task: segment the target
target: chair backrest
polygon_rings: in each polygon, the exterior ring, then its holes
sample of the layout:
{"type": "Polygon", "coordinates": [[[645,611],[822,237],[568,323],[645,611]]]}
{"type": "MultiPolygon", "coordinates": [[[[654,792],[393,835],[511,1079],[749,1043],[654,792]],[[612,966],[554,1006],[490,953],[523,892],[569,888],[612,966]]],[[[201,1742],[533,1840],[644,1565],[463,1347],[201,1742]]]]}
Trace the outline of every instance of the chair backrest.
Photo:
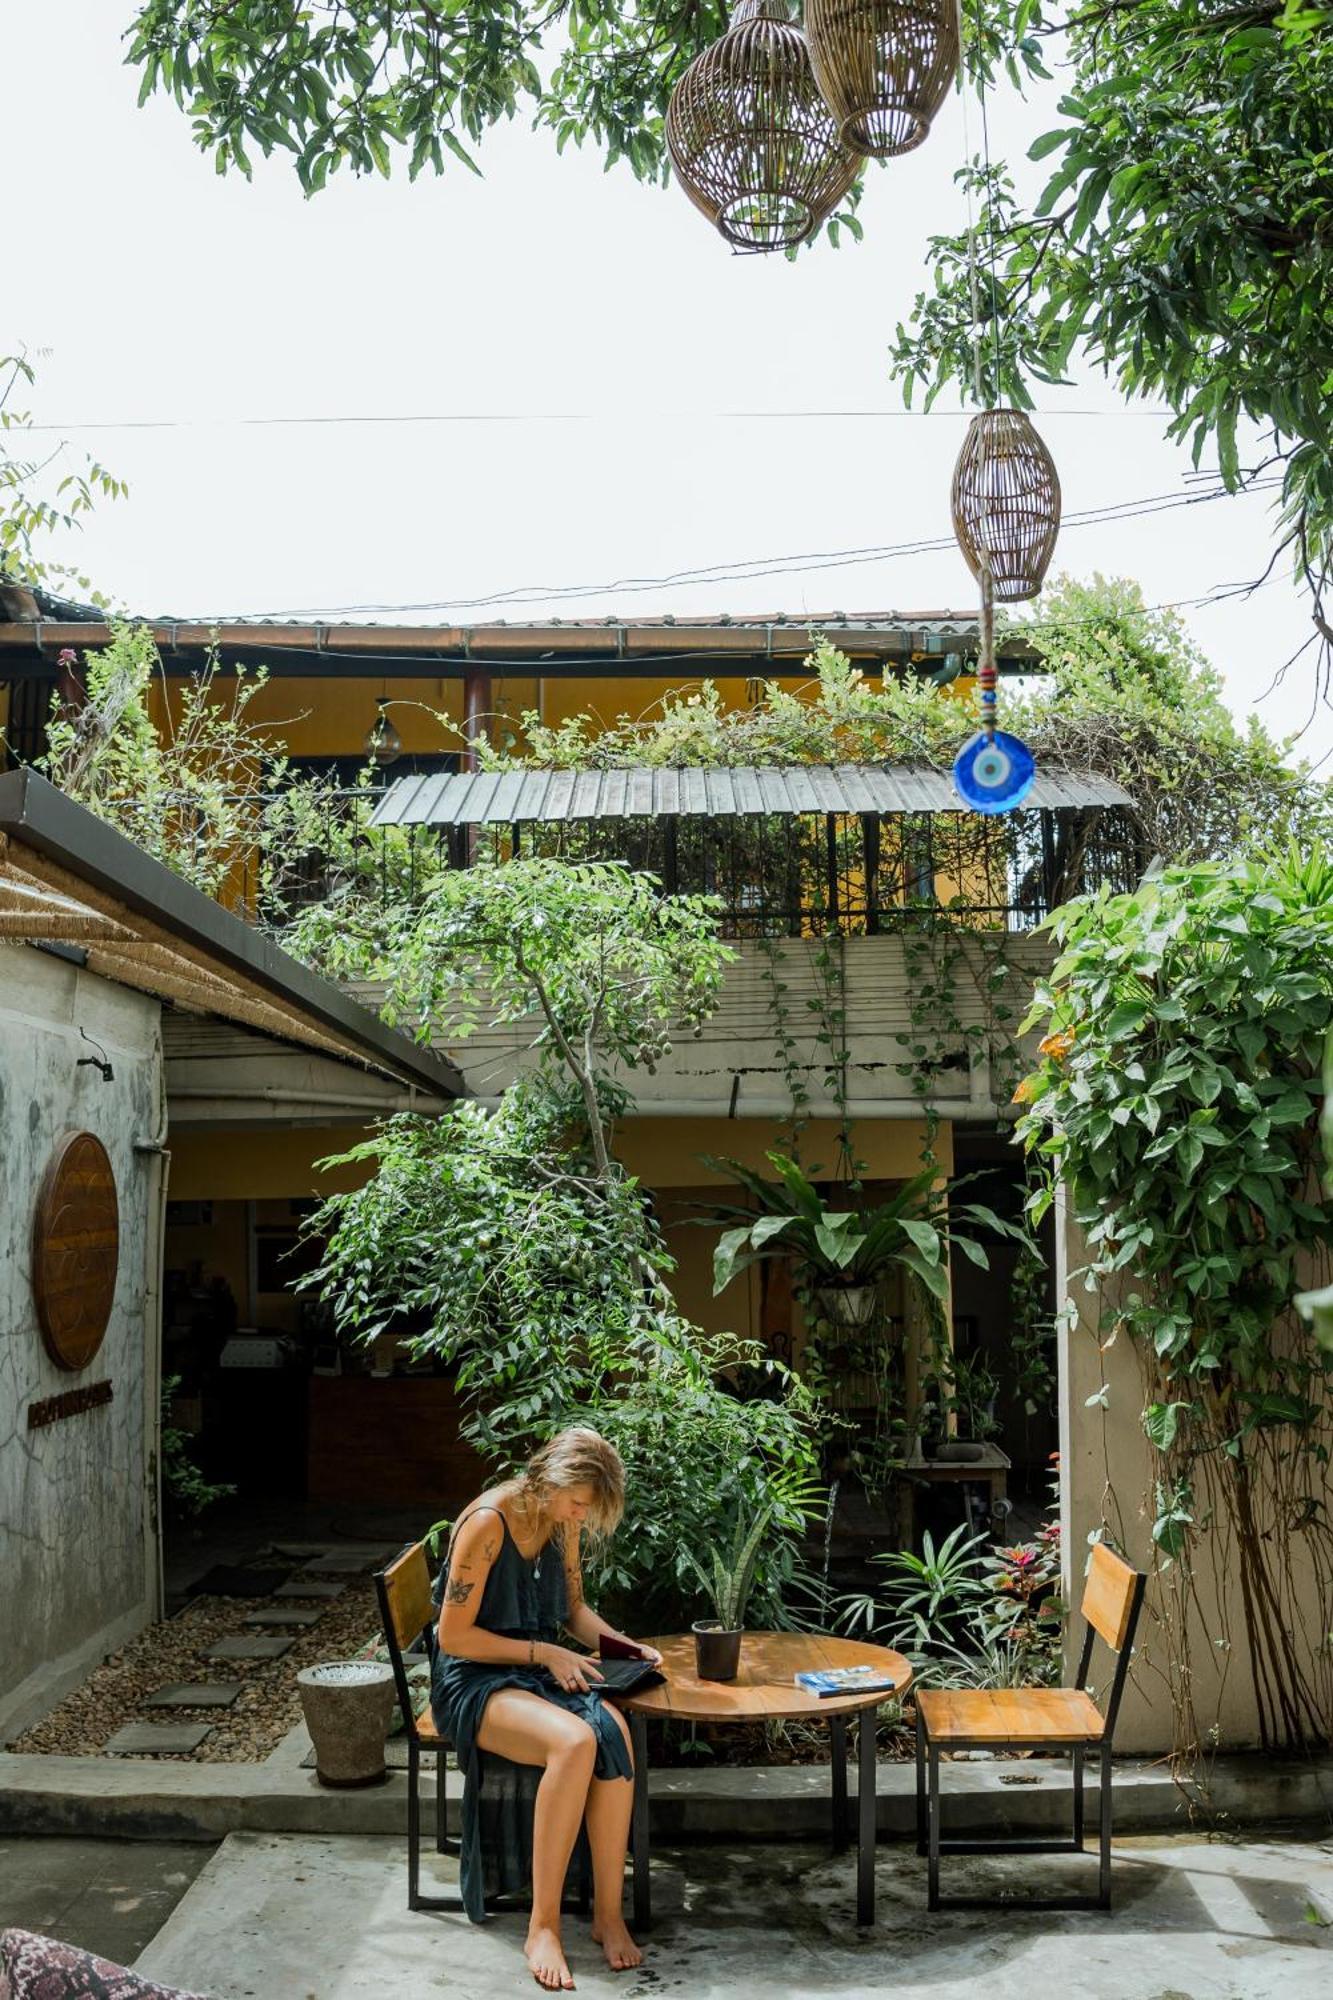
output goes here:
{"type": "Polygon", "coordinates": [[[419,1541],[408,1548],[374,1578],[383,1633],[394,1674],[404,1727],[412,1737],[416,1736],[415,1714],[403,1656],[404,1650],[417,1642],[435,1617],[425,1544],[419,1541]]]}
{"type": "Polygon", "coordinates": [[[1093,1546],[1081,1608],[1086,1627],[1084,1645],[1074,1685],[1085,1688],[1092,1657],[1094,1635],[1100,1636],[1117,1657],[1115,1670],[1104,1713],[1105,1725],[1103,1748],[1109,1751],[1132,1652],[1133,1640],[1142,1604],[1147,1579],[1100,1542],[1093,1546]]]}
{"type": "Polygon", "coordinates": [[[1096,1630],[1113,1652],[1119,1654],[1124,1648],[1133,1617],[1136,1588],[1139,1582],[1138,1573],[1102,1543],[1093,1546],[1081,1608],[1083,1619],[1096,1630]]]}

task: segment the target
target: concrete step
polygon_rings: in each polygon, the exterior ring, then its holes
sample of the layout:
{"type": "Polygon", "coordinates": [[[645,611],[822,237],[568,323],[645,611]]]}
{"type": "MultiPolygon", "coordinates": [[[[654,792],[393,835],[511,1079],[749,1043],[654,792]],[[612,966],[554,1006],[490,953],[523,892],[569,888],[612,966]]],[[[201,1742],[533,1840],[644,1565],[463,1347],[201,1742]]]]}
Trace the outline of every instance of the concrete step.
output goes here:
{"type": "MultiPolygon", "coordinates": [[[[113,1835],[143,1838],[215,1839],[236,1831],[363,1834],[405,1832],[407,1787],[401,1771],[377,1789],[344,1792],[325,1790],[302,1764],[311,1745],[299,1726],[263,1764],[157,1762],[124,1757],[70,1757],[0,1754],[0,1833],[113,1835]]],[[[650,1772],[651,1825],[654,1839],[800,1840],[826,1837],[830,1821],[828,1766],[650,1772]]],[[[998,1759],[947,1765],[944,1775],[944,1827],[953,1834],[983,1834],[997,1830],[1036,1836],[1069,1824],[1072,1780],[1063,1762],[998,1759]],[[1004,1779],[1036,1772],[1038,1784],[1009,1785],[1004,1779]]],[[[1298,1766],[1252,1755],[1217,1759],[1212,1769],[1211,1804],[1231,1832],[1269,1824],[1328,1823],[1333,1807],[1333,1756],[1298,1766]]],[[[1191,1825],[1190,1803],[1164,1764],[1128,1759],[1116,1761],[1115,1822],[1118,1832],[1184,1831],[1191,1825]]],[[[910,1762],[879,1764],[877,1822],[881,1838],[906,1839],[914,1834],[915,1774],[910,1762]]],[[[461,1780],[451,1767],[448,1776],[450,1826],[456,1831],[461,1780]]],[[[1094,1826],[1098,1787],[1090,1773],[1087,1788],[1088,1825],[1094,1826]]],[[[428,1764],[422,1796],[433,1802],[435,1780],[428,1764]]]]}

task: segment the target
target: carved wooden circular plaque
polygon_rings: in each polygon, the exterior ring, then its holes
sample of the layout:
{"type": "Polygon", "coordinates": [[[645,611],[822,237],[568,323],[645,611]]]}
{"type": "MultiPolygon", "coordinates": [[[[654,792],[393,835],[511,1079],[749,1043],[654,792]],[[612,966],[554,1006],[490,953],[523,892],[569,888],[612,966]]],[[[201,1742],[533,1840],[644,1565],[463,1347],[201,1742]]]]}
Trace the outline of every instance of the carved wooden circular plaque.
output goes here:
{"type": "Polygon", "coordinates": [[[32,1279],[40,1327],[47,1350],[58,1366],[73,1371],[87,1367],[100,1348],[110,1316],[118,1267],[119,1219],[114,1174],[106,1149],[95,1135],[85,1132],[66,1135],[60,1142],[44,1176],[34,1220],[32,1279]]]}

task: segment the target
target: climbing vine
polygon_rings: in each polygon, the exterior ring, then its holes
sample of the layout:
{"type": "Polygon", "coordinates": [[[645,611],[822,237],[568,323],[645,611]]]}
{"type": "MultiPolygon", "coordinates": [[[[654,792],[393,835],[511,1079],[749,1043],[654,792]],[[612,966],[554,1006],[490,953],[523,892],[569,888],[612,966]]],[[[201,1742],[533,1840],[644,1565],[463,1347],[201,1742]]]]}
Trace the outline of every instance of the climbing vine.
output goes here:
{"type": "MultiPolygon", "coordinates": [[[[1145,1392],[1142,1421],[1151,1460],[1150,1515],[1181,1750],[1198,1754],[1208,1735],[1195,1707],[1191,1658],[1199,1578],[1210,1568],[1224,1612],[1236,1604],[1264,1746],[1308,1750],[1333,1737],[1333,1525],[1328,1514],[1327,1473],[1333,1430],[1333,1353],[1303,1328],[1290,1303],[1302,1280],[1333,1252],[1333,1216],[1319,1199],[1318,1082],[1325,1034],[1333,1017],[1333,855],[1293,848],[1277,855],[1167,870],[1130,896],[1079,898],[1052,921],[1061,952],[1028,1020],[1047,1027],[1040,1068],[1024,1084],[1020,1133],[1032,1156],[1061,1178],[1089,1249],[1084,1283],[1101,1294],[1104,1341],[1126,1334],[1142,1359],[1145,1392]]],[[[1030,1212],[1039,1217],[1054,1197],[1051,1182],[1036,1192],[1030,1212]]],[[[1089,1401],[1107,1407],[1106,1380],[1089,1401]]],[[[1209,1640],[1229,1652],[1229,1628],[1209,1640]]]]}

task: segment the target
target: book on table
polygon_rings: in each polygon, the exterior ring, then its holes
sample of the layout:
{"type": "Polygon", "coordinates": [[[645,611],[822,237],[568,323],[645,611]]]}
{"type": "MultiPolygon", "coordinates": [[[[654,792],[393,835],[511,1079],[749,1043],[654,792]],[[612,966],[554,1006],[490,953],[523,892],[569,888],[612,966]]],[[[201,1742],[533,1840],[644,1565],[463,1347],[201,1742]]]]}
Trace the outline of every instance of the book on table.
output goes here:
{"type": "Polygon", "coordinates": [[[897,1687],[892,1675],[872,1665],[856,1665],[851,1667],[797,1672],[794,1676],[795,1685],[807,1693],[821,1698],[842,1697],[882,1692],[891,1693],[897,1687]]]}

